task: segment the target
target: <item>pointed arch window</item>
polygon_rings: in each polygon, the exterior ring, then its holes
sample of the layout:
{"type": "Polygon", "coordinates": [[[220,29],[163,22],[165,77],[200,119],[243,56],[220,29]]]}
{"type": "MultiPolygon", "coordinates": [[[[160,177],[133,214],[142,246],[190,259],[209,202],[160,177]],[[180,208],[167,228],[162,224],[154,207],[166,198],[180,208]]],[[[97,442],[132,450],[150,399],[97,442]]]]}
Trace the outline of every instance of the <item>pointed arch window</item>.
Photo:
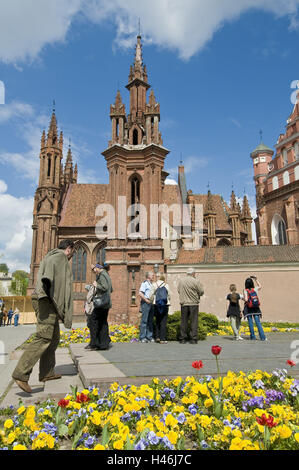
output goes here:
{"type": "Polygon", "coordinates": [[[101,265],[103,265],[105,263],[106,259],[106,253],[105,246],[100,246],[98,250],[96,256],[96,262],[101,265]]]}
{"type": "Polygon", "coordinates": [[[139,130],[135,129],[133,131],[133,145],[138,145],[138,131],[139,130]]]}
{"type": "Polygon", "coordinates": [[[286,185],[290,183],[290,178],[288,170],[287,172],[286,170],[283,174],[283,181],[284,185],[286,185]]]}
{"type": "Polygon", "coordinates": [[[81,246],[79,246],[75,251],[72,259],[72,263],[73,279],[76,282],[82,282],[86,281],[87,256],[87,253],[85,249],[81,246]]]}
{"type": "Polygon", "coordinates": [[[272,244],[275,245],[287,245],[287,238],[286,225],[284,221],[280,215],[279,214],[275,214],[272,220],[271,228],[272,238],[272,244]]]}

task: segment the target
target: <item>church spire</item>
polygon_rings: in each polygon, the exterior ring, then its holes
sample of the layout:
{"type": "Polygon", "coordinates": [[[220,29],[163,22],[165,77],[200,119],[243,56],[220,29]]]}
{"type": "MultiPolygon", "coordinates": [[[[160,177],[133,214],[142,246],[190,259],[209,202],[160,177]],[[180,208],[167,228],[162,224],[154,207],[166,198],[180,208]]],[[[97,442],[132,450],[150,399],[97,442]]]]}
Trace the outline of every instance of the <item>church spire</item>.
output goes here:
{"type": "Polygon", "coordinates": [[[55,111],[55,107],[53,104],[53,109],[51,118],[48,131],[47,138],[47,145],[50,146],[56,146],[57,142],[58,134],[58,129],[56,115],[55,111]]]}

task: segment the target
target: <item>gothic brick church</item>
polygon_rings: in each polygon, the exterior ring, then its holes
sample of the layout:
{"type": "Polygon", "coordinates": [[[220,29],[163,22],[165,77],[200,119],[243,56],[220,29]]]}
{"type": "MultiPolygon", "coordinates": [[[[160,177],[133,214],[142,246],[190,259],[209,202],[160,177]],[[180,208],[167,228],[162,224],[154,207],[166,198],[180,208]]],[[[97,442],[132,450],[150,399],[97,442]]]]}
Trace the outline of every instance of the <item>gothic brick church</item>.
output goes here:
{"type": "MultiPolygon", "coordinates": [[[[137,322],[139,309],[138,290],[146,271],[167,272],[167,265],[175,262],[186,250],[184,237],[172,236],[179,231],[171,213],[167,222],[159,211],[157,220],[156,235],[152,236],[151,206],[156,205],[168,208],[186,205],[190,208],[190,229],[195,224],[193,207],[203,205],[203,250],[218,247],[241,247],[254,245],[251,228],[252,219],[246,195],[241,208],[233,191],[229,206],[219,194],[193,194],[187,187],[183,163],[179,166],[177,185],[170,185],[167,180],[168,174],[164,169],[165,160],[169,152],[164,146],[159,128],[160,116],[160,107],[152,90],[148,93],[150,86],[146,67],[143,63],[141,37],[138,35],[134,62],[130,69],[127,89],[130,95],[130,107],[128,115],[119,90],[110,111],[112,134],[107,148],[102,154],[106,161],[110,181],[106,184],[78,184],[78,167],[73,165],[71,148],[68,149],[66,160],[63,165],[63,132],[59,133],[55,112],[53,111],[47,135],[43,130],[41,141],[39,182],[35,195],[33,218],[33,234],[30,283],[29,292],[33,291],[40,262],[47,252],[57,246],[60,240],[67,238],[75,240],[76,250],[72,262],[74,281],[75,315],[83,315],[83,303],[86,294],[85,285],[93,281],[90,264],[107,261],[111,267],[110,273],[114,287],[113,306],[109,320],[117,322],[137,322]],[[137,236],[142,224],[136,223],[141,205],[145,214],[145,223],[142,228],[142,237],[137,236]],[[117,216],[113,221],[105,211],[111,206],[117,216]],[[135,228],[131,234],[122,229],[135,222],[135,228]],[[128,206],[134,207],[132,213],[125,213],[128,206]],[[103,219],[100,237],[98,228],[103,219]]],[[[263,224],[259,233],[264,234],[263,224]]]]}

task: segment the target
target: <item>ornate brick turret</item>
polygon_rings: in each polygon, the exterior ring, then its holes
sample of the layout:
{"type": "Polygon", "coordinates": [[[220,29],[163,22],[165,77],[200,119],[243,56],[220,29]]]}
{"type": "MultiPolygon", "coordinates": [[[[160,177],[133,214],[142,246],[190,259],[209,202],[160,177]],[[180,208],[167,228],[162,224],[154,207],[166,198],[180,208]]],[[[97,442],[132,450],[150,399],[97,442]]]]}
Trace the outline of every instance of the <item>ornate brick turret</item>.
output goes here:
{"type": "Polygon", "coordinates": [[[31,274],[29,288],[29,294],[33,289],[36,282],[36,277],[40,262],[47,253],[49,251],[57,246],[60,202],[62,192],[63,176],[63,169],[62,165],[63,153],[63,134],[61,132],[58,140],[58,131],[55,110],[53,109],[47,136],[44,129],[41,136],[40,164],[39,184],[35,194],[33,216],[33,236],[31,266],[31,274]]]}

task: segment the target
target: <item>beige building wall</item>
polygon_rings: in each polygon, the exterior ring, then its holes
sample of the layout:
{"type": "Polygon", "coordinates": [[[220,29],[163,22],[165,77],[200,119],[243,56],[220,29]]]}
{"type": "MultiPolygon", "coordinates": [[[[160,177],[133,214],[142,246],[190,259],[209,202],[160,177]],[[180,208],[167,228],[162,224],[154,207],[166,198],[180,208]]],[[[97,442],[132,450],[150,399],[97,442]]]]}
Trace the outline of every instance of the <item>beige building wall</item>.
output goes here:
{"type": "MultiPolygon", "coordinates": [[[[221,320],[226,319],[226,312],[227,304],[226,297],[229,292],[229,287],[232,283],[236,284],[239,292],[243,291],[246,278],[252,275],[256,275],[262,286],[262,290],[260,292],[261,310],[263,314],[262,320],[272,322],[299,322],[299,303],[298,299],[299,273],[299,263],[286,264],[282,263],[274,263],[276,264],[250,265],[215,265],[211,266],[195,265],[191,266],[196,270],[196,277],[200,280],[204,287],[205,293],[201,300],[200,307],[200,311],[214,314],[221,320]]],[[[190,265],[167,265],[167,283],[169,284],[171,296],[171,302],[170,313],[180,309],[179,299],[177,291],[177,288],[180,277],[184,275],[190,265]]],[[[243,308],[243,303],[241,300],[241,305],[243,308]]]]}

